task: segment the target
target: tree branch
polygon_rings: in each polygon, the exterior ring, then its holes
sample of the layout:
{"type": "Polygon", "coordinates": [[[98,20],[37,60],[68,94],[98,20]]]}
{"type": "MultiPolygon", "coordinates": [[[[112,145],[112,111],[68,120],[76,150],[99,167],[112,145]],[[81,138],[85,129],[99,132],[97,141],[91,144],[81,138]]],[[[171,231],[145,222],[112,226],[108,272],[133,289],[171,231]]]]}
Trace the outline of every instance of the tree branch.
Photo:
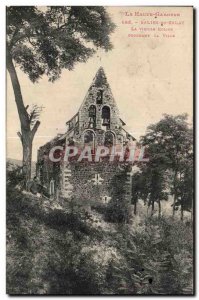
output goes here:
{"type": "Polygon", "coordinates": [[[11,49],[14,43],[14,38],[16,35],[18,31],[18,27],[16,27],[12,37],[9,44],[9,49],[11,49]]]}
{"type": "Polygon", "coordinates": [[[24,39],[28,39],[32,37],[36,37],[37,38],[38,37],[37,34],[32,33],[28,34],[28,32],[24,32],[26,33],[20,35],[14,40],[13,44],[15,44],[20,41],[24,39]]]}
{"type": "Polygon", "coordinates": [[[22,143],[22,134],[19,132],[17,132],[17,134],[21,141],[22,143]]]}
{"type": "Polygon", "coordinates": [[[35,115],[35,110],[34,110],[30,113],[29,117],[30,125],[31,123],[31,122],[35,115]]]}
{"type": "Polygon", "coordinates": [[[31,131],[32,140],[40,124],[40,121],[36,121],[36,123],[34,125],[32,130],[31,131]]]}
{"type": "Polygon", "coordinates": [[[22,134],[19,132],[17,132],[17,135],[20,137],[18,138],[22,138],[22,134]]]}

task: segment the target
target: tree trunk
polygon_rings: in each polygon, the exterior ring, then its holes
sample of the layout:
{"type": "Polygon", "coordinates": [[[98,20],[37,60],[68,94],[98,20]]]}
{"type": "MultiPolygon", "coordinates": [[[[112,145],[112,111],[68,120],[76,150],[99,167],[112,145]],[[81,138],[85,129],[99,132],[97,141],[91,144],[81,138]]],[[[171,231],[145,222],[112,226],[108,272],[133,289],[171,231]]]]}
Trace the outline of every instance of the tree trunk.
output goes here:
{"type": "Polygon", "coordinates": [[[174,195],[173,210],[173,218],[175,215],[175,206],[177,198],[176,191],[176,184],[177,176],[177,172],[175,169],[174,177],[174,181],[173,185],[174,189],[174,195]]]}
{"type": "Polygon", "coordinates": [[[37,120],[33,127],[31,130],[30,122],[31,124],[30,119],[23,101],[23,99],[19,82],[18,78],[12,59],[12,58],[8,48],[7,50],[6,65],[10,76],[13,88],[17,109],[20,121],[21,128],[21,132],[22,133],[18,132],[18,136],[19,136],[22,143],[23,153],[22,169],[25,179],[25,185],[30,180],[31,176],[31,171],[32,149],[32,144],[34,136],[40,124],[39,120],[38,122],[37,120]]]}
{"type": "Polygon", "coordinates": [[[151,212],[151,216],[153,216],[154,210],[154,200],[152,200],[152,205],[151,212]]]}
{"type": "Polygon", "coordinates": [[[160,200],[158,200],[158,204],[159,212],[159,217],[161,217],[161,204],[160,200]]]}
{"type": "Polygon", "coordinates": [[[150,199],[148,202],[147,209],[147,217],[149,214],[149,210],[151,203],[150,199]]]}
{"type": "Polygon", "coordinates": [[[32,138],[30,133],[29,132],[27,133],[22,134],[22,138],[23,142],[22,141],[23,153],[23,162],[22,167],[23,173],[25,177],[25,181],[26,183],[30,180],[31,176],[31,170],[32,152],[32,138]]]}
{"type": "Polygon", "coordinates": [[[149,214],[149,206],[147,204],[147,218],[149,214]]]}
{"type": "Polygon", "coordinates": [[[191,220],[193,223],[193,214],[194,208],[193,199],[192,197],[192,201],[191,214],[191,220]]]}
{"type": "Polygon", "coordinates": [[[7,50],[7,57],[6,63],[8,72],[9,72],[12,84],[15,97],[15,101],[17,106],[18,113],[21,125],[21,128],[22,126],[24,130],[29,131],[30,131],[30,126],[29,117],[26,109],[24,105],[23,99],[19,82],[17,74],[13,63],[12,58],[9,52],[9,50],[7,50]]]}
{"type": "Polygon", "coordinates": [[[183,199],[181,199],[181,221],[183,221],[184,217],[184,206],[183,199]]]}
{"type": "Polygon", "coordinates": [[[184,216],[184,212],[182,204],[181,206],[181,221],[183,221],[184,216]]]}
{"type": "Polygon", "coordinates": [[[137,200],[135,200],[134,207],[134,215],[138,214],[137,213],[137,200]]]}
{"type": "Polygon", "coordinates": [[[173,208],[173,218],[175,215],[175,209],[176,199],[176,195],[174,194],[173,208]]]}

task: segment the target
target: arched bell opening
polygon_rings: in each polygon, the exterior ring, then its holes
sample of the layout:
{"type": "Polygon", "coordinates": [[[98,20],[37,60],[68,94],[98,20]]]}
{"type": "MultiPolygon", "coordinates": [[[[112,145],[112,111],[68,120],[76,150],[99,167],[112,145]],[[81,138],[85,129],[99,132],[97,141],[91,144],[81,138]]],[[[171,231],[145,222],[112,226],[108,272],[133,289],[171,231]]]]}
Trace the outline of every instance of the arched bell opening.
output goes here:
{"type": "Polygon", "coordinates": [[[91,105],[89,108],[88,113],[89,111],[89,128],[96,128],[96,109],[95,105],[91,105]]]}
{"type": "Polygon", "coordinates": [[[95,135],[93,131],[91,130],[86,130],[83,135],[83,138],[84,146],[90,146],[93,151],[95,148],[95,135]]]}
{"type": "Polygon", "coordinates": [[[108,106],[103,106],[102,111],[102,126],[105,126],[107,130],[108,129],[110,128],[110,107],[108,106]]]}
{"type": "Polygon", "coordinates": [[[109,147],[113,147],[111,146],[115,145],[115,134],[113,132],[109,131],[107,131],[106,133],[105,131],[104,142],[104,146],[109,147]]]}

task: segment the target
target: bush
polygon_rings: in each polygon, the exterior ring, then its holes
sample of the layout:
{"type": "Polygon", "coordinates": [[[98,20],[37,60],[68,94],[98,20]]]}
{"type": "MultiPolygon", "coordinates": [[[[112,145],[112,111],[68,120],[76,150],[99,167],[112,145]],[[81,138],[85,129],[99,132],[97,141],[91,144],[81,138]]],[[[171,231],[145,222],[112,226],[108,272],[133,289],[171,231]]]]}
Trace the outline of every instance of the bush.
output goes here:
{"type": "Polygon", "coordinates": [[[43,280],[48,282],[49,287],[48,292],[50,294],[65,294],[72,295],[85,294],[89,294],[93,295],[101,293],[101,289],[104,284],[102,273],[100,268],[93,259],[93,254],[91,250],[86,253],[82,253],[82,244],[77,242],[69,232],[64,238],[59,237],[55,238],[51,241],[52,243],[47,256],[48,258],[48,262],[46,266],[45,274],[43,276],[43,280]]]}
{"type": "Polygon", "coordinates": [[[113,261],[109,267],[109,282],[112,289],[115,293],[124,294],[171,294],[176,295],[189,294],[193,294],[193,254],[192,248],[193,242],[192,229],[190,225],[186,225],[179,221],[174,221],[170,218],[148,218],[135,228],[125,227],[127,226],[120,227],[120,235],[117,235],[117,244],[121,254],[122,260],[113,261]]]}
{"type": "Polygon", "coordinates": [[[10,186],[15,187],[17,185],[19,185],[21,188],[24,184],[25,180],[24,176],[22,172],[22,168],[19,166],[13,164],[9,162],[7,162],[6,169],[6,183],[10,188],[10,186]]]}
{"type": "Polygon", "coordinates": [[[107,214],[106,213],[107,208],[107,204],[101,203],[92,203],[91,205],[91,209],[94,210],[99,213],[103,215],[107,214]]]}
{"type": "Polygon", "coordinates": [[[125,199],[121,198],[117,198],[110,201],[107,206],[105,213],[105,219],[107,222],[118,223],[128,223],[130,218],[130,213],[129,206],[125,199]]]}

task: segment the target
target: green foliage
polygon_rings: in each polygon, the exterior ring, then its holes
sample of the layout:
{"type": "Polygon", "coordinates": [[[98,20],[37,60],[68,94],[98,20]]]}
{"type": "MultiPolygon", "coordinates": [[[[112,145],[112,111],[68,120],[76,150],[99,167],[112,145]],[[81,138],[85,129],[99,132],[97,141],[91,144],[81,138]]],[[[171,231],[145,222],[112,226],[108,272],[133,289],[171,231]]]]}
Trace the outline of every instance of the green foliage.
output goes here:
{"type": "Polygon", "coordinates": [[[99,201],[95,203],[92,203],[91,205],[91,209],[94,210],[99,213],[103,215],[105,214],[107,206],[107,204],[101,203],[99,203],[99,201]]]}
{"type": "MultiPolygon", "coordinates": [[[[18,190],[8,176],[7,201],[7,294],[55,294],[74,295],[82,294],[86,295],[107,294],[133,295],[166,294],[193,294],[193,230],[191,221],[184,223],[171,218],[162,218],[151,217],[132,224],[116,223],[106,227],[106,232],[93,225],[92,221],[95,214],[91,211],[87,211],[79,204],[82,200],[75,199],[60,209],[53,209],[51,200],[36,197],[18,190]],[[101,248],[114,249],[103,265],[98,258],[101,248]]],[[[109,253],[106,249],[104,256],[109,253]]]]}
{"type": "Polygon", "coordinates": [[[8,172],[7,201],[7,240],[8,244],[7,249],[7,293],[12,294],[47,294],[45,293],[60,294],[95,294],[101,291],[101,285],[103,285],[102,268],[96,264],[93,258],[95,253],[90,249],[83,251],[84,247],[94,242],[103,239],[100,230],[92,227],[92,217],[89,213],[79,206],[75,204],[69,204],[67,208],[63,209],[51,209],[52,203],[48,200],[42,198],[38,198],[27,193],[23,193],[19,190],[15,188],[15,183],[11,180],[13,175],[12,172],[8,172]]]}
{"type": "MultiPolygon", "coordinates": [[[[192,229],[191,225],[169,219],[150,218],[140,223],[135,229],[125,225],[117,228],[117,232],[109,235],[108,242],[116,247],[119,256],[108,261],[107,265],[103,266],[95,259],[95,252],[92,248],[92,244],[98,237],[95,230],[91,227],[85,231],[86,223],[74,210],[72,214],[72,220],[69,213],[56,210],[52,213],[43,211],[42,207],[31,198],[22,197],[20,191],[13,200],[13,191],[9,195],[7,206],[7,238],[8,242],[7,253],[7,292],[11,294],[73,294],[133,294],[191,294],[193,290],[192,284],[193,268],[192,229]]],[[[103,244],[107,242],[107,234],[99,240],[103,244]]]]}
{"type": "Polygon", "coordinates": [[[15,185],[23,186],[25,178],[22,172],[22,168],[19,166],[13,165],[12,163],[8,162],[7,161],[6,168],[6,182],[8,186],[17,186],[15,185]]]}
{"type": "Polygon", "coordinates": [[[59,6],[47,7],[42,9],[34,6],[11,6],[7,8],[7,49],[16,63],[19,65],[23,72],[27,74],[31,81],[35,82],[44,74],[48,76],[50,81],[56,80],[60,75],[63,68],[70,70],[73,69],[75,64],[79,62],[86,62],[88,58],[92,56],[98,47],[103,48],[106,52],[112,48],[109,36],[115,27],[104,7],[100,6],[84,6],[80,7],[76,6],[68,7],[70,6],[57,7],[59,6]]]}
{"type": "Polygon", "coordinates": [[[170,219],[160,218],[149,218],[132,231],[129,228],[123,227],[120,235],[116,236],[122,259],[111,261],[108,267],[106,279],[111,288],[115,293],[132,295],[139,294],[171,294],[175,295],[182,294],[193,294],[193,271],[192,250],[192,227],[179,221],[177,222],[170,219]]]}
{"type": "MultiPolygon", "coordinates": [[[[175,204],[175,208],[177,208],[181,207],[181,217],[183,220],[183,211],[191,211],[193,202],[193,184],[194,182],[193,177],[194,173],[193,168],[193,156],[192,154],[188,157],[183,159],[180,166],[179,175],[176,179],[175,182],[175,192],[177,200],[175,204]]],[[[174,190],[173,188],[173,192],[174,194],[174,190]]]]}
{"type": "Polygon", "coordinates": [[[100,288],[103,284],[102,278],[101,271],[98,265],[94,262],[92,258],[93,254],[92,251],[88,251],[88,253],[81,253],[82,245],[74,241],[73,237],[71,233],[67,233],[65,237],[61,237],[57,236],[53,238],[50,250],[47,256],[48,261],[47,262],[46,268],[44,271],[43,279],[48,281],[49,288],[48,293],[53,294],[67,294],[71,295],[82,294],[100,294],[100,288]]]}
{"type": "Polygon", "coordinates": [[[192,205],[193,193],[193,132],[187,121],[187,114],[174,116],[170,115],[165,115],[159,122],[148,127],[146,135],[141,138],[142,145],[147,147],[147,151],[149,158],[149,162],[142,166],[142,175],[145,179],[145,189],[144,193],[145,201],[147,200],[149,206],[155,202],[159,202],[168,198],[168,193],[174,195],[174,199],[173,210],[180,205],[182,210],[190,210],[192,205]]]}
{"type": "Polygon", "coordinates": [[[126,192],[127,173],[127,169],[126,168],[114,176],[111,181],[110,186],[110,191],[111,199],[107,206],[105,215],[105,219],[109,222],[118,223],[125,223],[129,221],[129,202],[125,196],[126,192]]]}

